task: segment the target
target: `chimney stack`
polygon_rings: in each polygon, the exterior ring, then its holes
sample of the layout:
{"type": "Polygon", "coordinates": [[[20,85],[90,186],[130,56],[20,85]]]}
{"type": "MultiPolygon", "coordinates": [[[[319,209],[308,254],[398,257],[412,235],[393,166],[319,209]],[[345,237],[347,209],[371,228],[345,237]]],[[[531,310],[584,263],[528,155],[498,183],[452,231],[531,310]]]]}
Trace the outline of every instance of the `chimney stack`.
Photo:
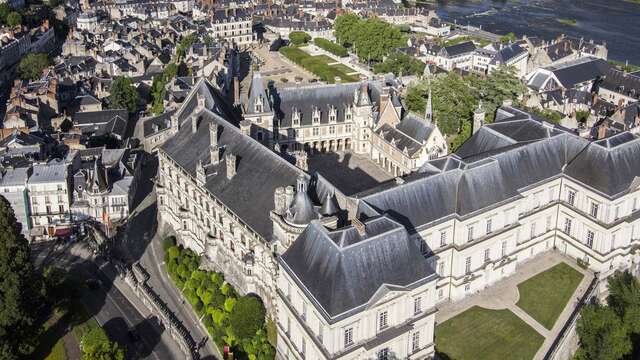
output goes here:
{"type": "Polygon", "coordinates": [[[308,157],[306,151],[302,150],[297,152],[296,152],[295,156],[296,162],[296,166],[301,169],[305,171],[308,171],[308,157]]]}
{"type": "Polygon", "coordinates": [[[251,136],[251,125],[252,125],[250,120],[245,119],[240,122],[240,128],[242,133],[247,136],[251,136]]]}
{"type": "Polygon", "coordinates": [[[195,134],[197,130],[198,126],[198,116],[194,114],[194,115],[191,116],[191,126],[192,134],[195,134]]]}
{"type": "Polygon", "coordinates": [[[205,109],[205,96],[198,92],[196,95],[197,97],[197,105],[196,112],[198,112],[205,109]]]}
{"type": "Polygon", "coordinates": [[[230,153],[226,153],[225,155],[226,165],[226,169],[227,179],[231,179],[236,174],[237,166],[237,158],[234,154],[230,153]]]}

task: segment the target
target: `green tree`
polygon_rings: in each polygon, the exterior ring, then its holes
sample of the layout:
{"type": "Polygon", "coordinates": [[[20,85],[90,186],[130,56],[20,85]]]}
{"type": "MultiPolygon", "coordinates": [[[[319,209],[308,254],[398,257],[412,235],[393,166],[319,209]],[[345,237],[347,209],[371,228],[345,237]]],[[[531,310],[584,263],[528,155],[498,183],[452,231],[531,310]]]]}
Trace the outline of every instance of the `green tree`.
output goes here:
{"type": "Polygon", "coordinates": [[[10,27],[14,27],[22,24],[22,17],[19,13],[14,11],[14,12],[9,13],[6,18],[5,23],[10,27]]]}
{"type": "Polygon", "coordinates": [[[6,2],[0,4],[0,22],[5,23],[6,23],[6,19],[9,14],[10,12],[11,14],[11,9],[7,3],[6,2]]]}
{"type": "Polygon", "coordinates": [[[303,31],[294,31],[290,32],[289,37],[290,42],[294,45],[300,45],[308,43],[311,39],[311,36],[307,33],[303,31]]]}
{"type": "Polygon", "coordinates": [[[616,360],[621,359],[631,353],[632,345],[625,326],[612,308],[596,305],[588,305],[581,310],[581,315],[577,322],[576,329],[580,339],[580,347],[576,354],[576,360],[616,360]]]}
{"type": "Polygon", "coordinates": [[[400,52],[394,52],[386,58],[384,62],[375,64],[373,68],[375,73],[392,73],[397,76],[404,75],[421,75],[424,71],[425,63],[416,58],[400,52]]]}
{"type": "Polygon", "coordinates": [[[125,355],[123,349],[115,342],[110,341],[105,331],[100,327],[95,327],[82,336],[81,342],[82,356],[82,360],[124,360],[125,355]]]}
{"type": "Polygon", "coordinates": [[[26,80],[37,80],[42,76],[44,69],[50,65],[50,61],[47,55],[42,53],[30,53],[23,57],[20,61],[18,67],[18,72],[21,79],[26,80]]]}
{"type": "Polygon", "coordinates": [[[361,20],[359,16],[350,12],[345,14],[338,16],[334,24],[335,34],[338,43],[344,46],[350,46],[355,43],[358,26],[361,20]]]}
{"type": "Polygon", "coordinates": [[[513,32],[509,32],[509,33],[500,37],[501,44],[502,43],[508,43],[517,41],[517,37],[516,36],[513,32]]]}
{"type": "Polygon", "coordinates": [[[10,204],[4,197],[0,195],[0,359],[15,359],[30,353],[33,349],[33,340],[37,334],[37,329],[34,325],[34,318],[40,299],[40,282],[34,271],[30,258],[30,248],[28,242],[21,233],[21,226],[17,221],[10,204]]]}
{"type": "Polygon", "coordinates": [[[265,310],[260,300],[252,296],[243,296],[238,299],[229,316],[229,322],[234,334],[241,339],[245,339],[253,337],[258,329],[260,329],[264,326],[265,316],[265,310]]]}
{"type": "Polygon", "coordinates": [[[382,61],[385,56],[398,47],[405,45],[405,38],[397,27],[376,18],[371,18],[360,22],[354,46],[359,58],[363,60],[382,61]]]}
{"type": "Polygon", "coordinates": [[[110,108],[115,109],[126,109],[130,113],[134,113],[138,108],[139,100],[139,95],[130,78],[122,76],[119,76],[114,79],[111,86],[109,99],[110,103],[110,108]]]}

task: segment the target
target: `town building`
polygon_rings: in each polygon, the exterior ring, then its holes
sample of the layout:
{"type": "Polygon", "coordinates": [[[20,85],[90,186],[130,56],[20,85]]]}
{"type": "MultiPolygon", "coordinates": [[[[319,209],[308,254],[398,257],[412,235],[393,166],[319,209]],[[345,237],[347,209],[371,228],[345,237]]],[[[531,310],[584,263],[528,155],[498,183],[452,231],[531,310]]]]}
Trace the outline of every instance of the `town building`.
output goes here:
{"type": "Polygon", "coordinates": [[[54,159],[46,163],[35,163],[32,167],[32,173],[27,182],[27,190],[29,195],[30,223],[32,227],[30,230],[30,236],[37,239],[47,238],[64,234],[68,234],[71,226],[69,172],[69,164],[63,161],[54,159]]]}

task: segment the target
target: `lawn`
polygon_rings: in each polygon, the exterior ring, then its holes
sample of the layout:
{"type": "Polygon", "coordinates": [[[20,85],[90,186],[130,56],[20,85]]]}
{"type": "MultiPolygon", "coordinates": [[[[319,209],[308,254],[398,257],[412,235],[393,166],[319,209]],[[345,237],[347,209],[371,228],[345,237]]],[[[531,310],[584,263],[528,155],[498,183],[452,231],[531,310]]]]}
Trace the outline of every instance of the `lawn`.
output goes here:
{"type": "Polygon", "coordinates": [[[531,360],[544,341],[544,337],[537,332],[509,310],[490,310],[475,306],[441,324],[436,327],[436,349],[442,359],[469,360],[531,360]]]}
{"type": "Polygon", "coordinates": [[[64,347],[64,343],[62,339],[61,339],[56,342],[56,343],[49,354],[45,359],[46,360],[66,360],[67,358],[66,351],[64,347]]]}
{"type": "Polygon", "coordinates": [[[518,289],[520,296],[517,306],[519,307],[541,324],[548,329],[552,328],[563,310],[583,278],[582,274],[565,263],[561,263],[519,284],[518,289]]]}
{"type": "Polygon", "coordinates": [[[298,65],[313,73],[325,82],[334,83],[336,76],[340,78],[342,82],[354,82],[358,80],[358,78],[347,74],[350,72],[354,71],[345,66],[335,65],[328,65],[336,61],[326,55],[312,56],[300,48],[288,46],[280,48],[280,53],[298,65]]]}

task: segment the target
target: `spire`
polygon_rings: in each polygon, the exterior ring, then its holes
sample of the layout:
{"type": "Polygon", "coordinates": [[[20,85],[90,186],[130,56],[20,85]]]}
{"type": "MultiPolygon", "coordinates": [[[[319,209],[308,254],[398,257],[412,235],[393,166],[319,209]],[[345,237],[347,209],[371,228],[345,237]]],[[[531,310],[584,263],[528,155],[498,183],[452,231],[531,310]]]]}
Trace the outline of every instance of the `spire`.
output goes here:
{"type": "Polygon", "coordinates": [[[432,123],[433,119],[432,99],[432,97],[431,88],[429,88],[429,92],[425,108],[425,121],[430,124],[432,123]]]}

